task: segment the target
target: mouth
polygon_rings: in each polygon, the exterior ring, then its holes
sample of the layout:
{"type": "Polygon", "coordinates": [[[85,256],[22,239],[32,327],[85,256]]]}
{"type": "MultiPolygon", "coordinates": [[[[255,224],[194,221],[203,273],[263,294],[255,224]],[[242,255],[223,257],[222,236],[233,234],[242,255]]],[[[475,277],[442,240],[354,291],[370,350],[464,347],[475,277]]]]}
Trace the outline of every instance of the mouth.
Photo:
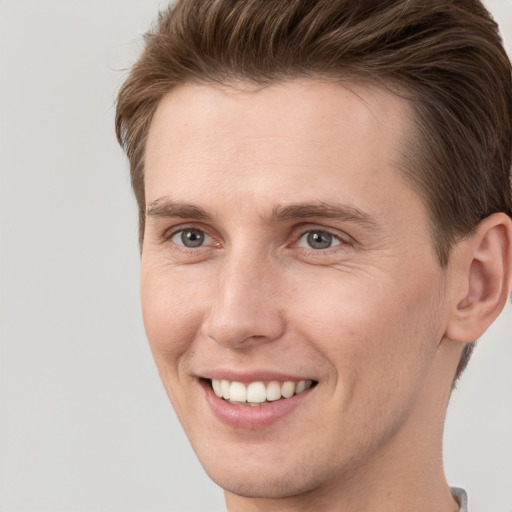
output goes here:
{"type": "Polygon", "coordinates": [[[313,380],[283,381],[274,380],[267,382],[261,381],[257,381],[246,383],[224,379],[205,379],[217,397],[222,399],[234,405],[250,406],[257,407],[267,405],[275,402],[289,399],[306,391],[315,386],[317,382],[313,380]]]}
{"type": "Polygon", "coordinates": [[[204,391],[204,396],[209,407],[214,416],[223,423],[236,429],[253,430],[265,429],[274,425],[276,426],[296,409],[305,407],[312,403],[310,398],[319,382],[312,379],[279,375],[268,372],[246,373],[240,376],[230,371],[214,371],[211,375],[200,377],[199,382],[204,391]]]}

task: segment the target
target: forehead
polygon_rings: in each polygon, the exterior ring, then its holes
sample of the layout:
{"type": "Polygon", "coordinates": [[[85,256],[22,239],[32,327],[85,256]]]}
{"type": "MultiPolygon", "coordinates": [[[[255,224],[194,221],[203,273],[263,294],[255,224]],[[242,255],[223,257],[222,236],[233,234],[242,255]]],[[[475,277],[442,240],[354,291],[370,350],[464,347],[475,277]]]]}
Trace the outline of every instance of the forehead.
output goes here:
{"type": "Polygon", "coordinates": [[[310,201],[316,198],[360,202],[366,194],[371,203],[377,194],[388,199],[395,193],[400,193],[405,183],[399,171],[405,141],[411,130],[411,107],[406,101],[383,89],[348,83],[341,84],[306,80],[280,83],[261,89],[239,84],[235,87],[211,85],[184,85],[167,94],[160,103],[151,124],[146,148],[145,171],[146,204],[162,196],[185,192],[194,200],[213,190],[236,196],[254,197],[261,194],[268,198],[274,191],[276,202],[285,193],[294,201],[310,201]]]}
{"type": "Polygon", "coordinates": [[[304,138],[308,143],[329,144],[339,140],[338,136],[342,134],[347,148],[352,146],[353,139],[369,138],[377,136],[383,137],[392,145],[388,147],[390,154],[409,130],[410,105],[404,100],[381,88],[360,85],[350,82],[336,83],[311,80],[296,80],[282,82],[263,88],[257,88],[248,84],[238,84],[231,86],[187,84],[179,87],[169,93],[161,100],[151,124],[147,149],[150,156],[156,151],[182,146],[180,153],[191,147],[207,151],[213,143],[219,148],[241,147],[243,139],[258,137],[279,139],[281,144],[288,138],[304,138]]]}

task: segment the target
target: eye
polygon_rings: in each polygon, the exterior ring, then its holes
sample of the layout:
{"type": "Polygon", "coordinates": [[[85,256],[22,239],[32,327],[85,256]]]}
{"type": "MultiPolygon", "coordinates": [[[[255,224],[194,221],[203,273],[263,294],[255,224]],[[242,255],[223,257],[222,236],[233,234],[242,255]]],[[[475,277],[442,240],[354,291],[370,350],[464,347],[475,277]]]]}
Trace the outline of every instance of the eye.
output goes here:
{"type": "Polygon", "coordinates": [[[206,234],[201,230],[197,229],[187,228],[189,229],[183,229],[177,232],[171,237],[171,241],[176,244],[182,246],[189,248],[195,248],[200,247],[206,244],[211,242],[211,237],[206,234]]]}
{"type": "Polygon", "coordinates": [[[300,238],[297,244],[300,247],[304,247],[319,250],[327,249],[341,244],[341,240],[336,236],[326,231],[316,230],[310,230],[303,234],[300,238]]]}

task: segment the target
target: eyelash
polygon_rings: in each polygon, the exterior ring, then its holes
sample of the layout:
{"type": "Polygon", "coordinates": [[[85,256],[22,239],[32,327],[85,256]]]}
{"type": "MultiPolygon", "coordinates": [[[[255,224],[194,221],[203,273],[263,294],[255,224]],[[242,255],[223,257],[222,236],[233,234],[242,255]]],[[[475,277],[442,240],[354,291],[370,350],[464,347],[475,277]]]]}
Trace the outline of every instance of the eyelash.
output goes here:
{"type": "MultiPolygon", "coordinates": [[[[302,226],[295,237],[293,235],[293,241],[286,247],[297,247],[312,254],[319,255],[322,253],[330,253],[338,247],[342,247],[351,243],[347,240],[348,236],[342,236],[338,233],[335,233],[330,230],[325,228],[311,227],[307,228],[302,226]],[[304,237],[308,237],[313,234],[328,236],[330,245],[322,248],[315,248],[310,246],[301,246],[300,243],[304,237]]],[[[181,234],[181,238],[187,232],[195,232],[200,234],[207,240],[216,240],[204,228],[192,225],[179,226],[165,232],[163,238],[163,242],[171,242],[183,251],[192,252],[196,252],[201,249],[207,248],[208,244],[202,243],[196,246],[187,246],[183,243],[180,243],[172,239],[181,234]]],[[[214,246],[221,246],[218,242],[214,246]]]]}
{"type": "Polygon", "coordinates": [[[182,238],[186,232],[194,232],[202,234],[205,239],[207,238],[214,240],[214,237],[208,234],[206,230],[201,227],[199,227],[192,225],[188,225],[184,226],[179,226],[165,232],[163,236],[163,242],[170,242],[177,246],[182,250],[189,251],[198,251],[196,250],[205,247],[204,243],[195,247],[189,247],[183,244],[178,243],[172,239],[181,234],[182,238]]]}
{"type": "Polygon", "coordinates": [[[294,245],[306,250],[315,252],[316,253],[329,251],[329,250],[346,244],[347,242],[338,234],[332,232],[326,229],[311,228],[304,231],[300,235],[294,245]],[[313,235],[319,235],[324,238],[327,238],[328,247],[312,247],[311,244],[314,241],[309,238],[313,235]],[[300,243],[303,238],[306,238],[308,246],[301,246],[300,243]]]}

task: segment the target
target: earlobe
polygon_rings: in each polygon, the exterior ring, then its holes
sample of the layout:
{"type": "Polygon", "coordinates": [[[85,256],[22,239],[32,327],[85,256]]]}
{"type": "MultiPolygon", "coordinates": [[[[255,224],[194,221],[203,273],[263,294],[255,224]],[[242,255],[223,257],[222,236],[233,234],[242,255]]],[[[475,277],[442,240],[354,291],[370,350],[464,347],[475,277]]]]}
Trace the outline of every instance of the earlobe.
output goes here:
{"type": "Polygon", "coordinates": [[[473,234],[462,242],[453,256],[458,259],[456,263],[463,271],[457,273],[459,296],[454,297],[453,306],[445,334],[450,339],[463,342],[472,342],[479,338],[497,317],[505,305],[509,295],[512,284],[512,220],[505,213],[496,213],[484,219],[473,234]]]}

